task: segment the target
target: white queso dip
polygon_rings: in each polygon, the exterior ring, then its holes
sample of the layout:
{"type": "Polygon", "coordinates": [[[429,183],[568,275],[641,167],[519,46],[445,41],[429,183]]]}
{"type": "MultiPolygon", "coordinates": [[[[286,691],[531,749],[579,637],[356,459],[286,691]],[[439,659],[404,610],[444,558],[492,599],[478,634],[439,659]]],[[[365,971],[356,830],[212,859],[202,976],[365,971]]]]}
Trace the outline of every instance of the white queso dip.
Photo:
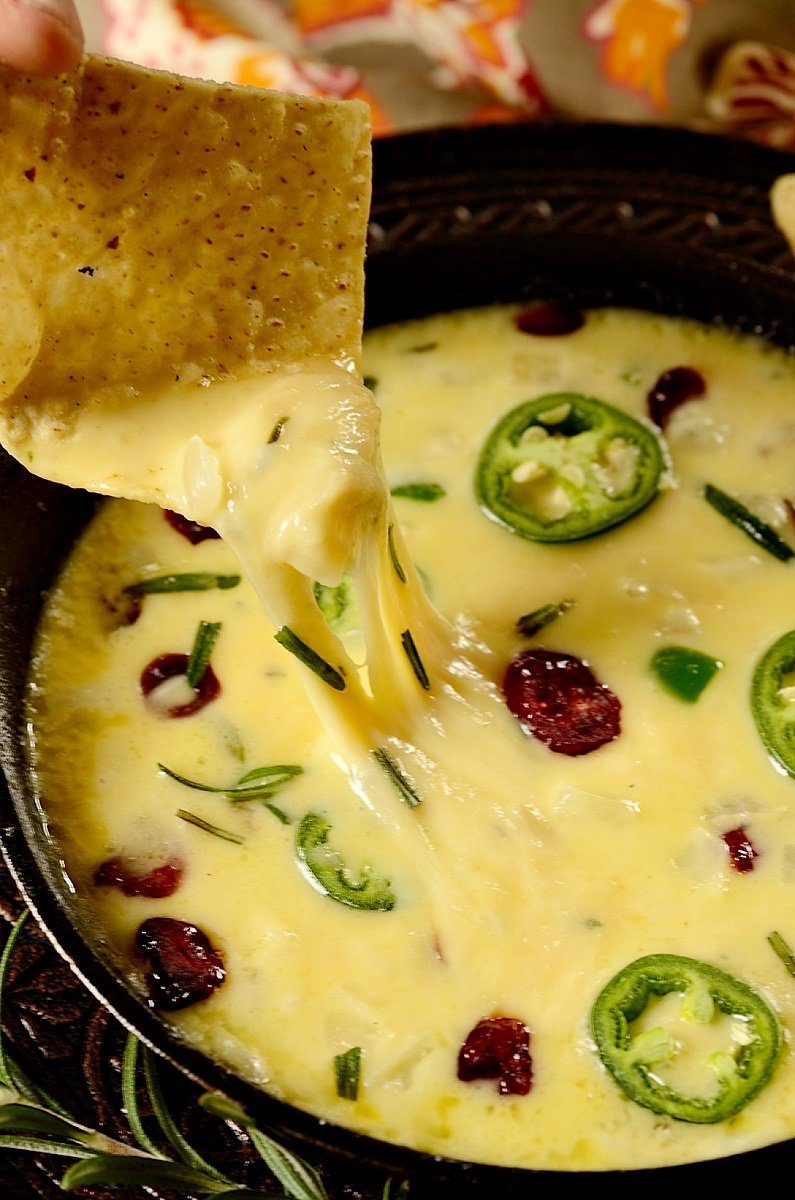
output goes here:
{"type": "MultiPolygon", "coordinates": [[[[30,753],[42,811],[86,920],[136,989],[192,1044],[275,1096],[335,1123],[434,1154],[487,1163],[568,1171],[656,1167],[728,1155],[795,1136],[795,980],[789,955],[795,927],[795,362],[763,341],[669,317],[606,309],[581,314],[543,304],[464,311],[373,330],[364,339],[364,379],[374,395],[390,504],[373,518],[380,550],[340,576],[343,557],[316,545],[306,561],[329,565],[306,598],[293,565],[279,576],[289,612],[308,615],[300,629],[264,607],[232,537],[210,536],[223,505],[216,497],[201,527],[152,504],[107,500],[81,538],[46,604],[28,690],[30,753]]],[[[274,537],[289,536],[290,505],[275,519],[283,485],[253,486],[292,445],[292,488],[322,505],[329,479],[320,457],[296,453],[297,409],[278,396],[248,488],[274,537]]],[[[329,520],[301,527],[343,537],[350,511],[329,520]]]]}

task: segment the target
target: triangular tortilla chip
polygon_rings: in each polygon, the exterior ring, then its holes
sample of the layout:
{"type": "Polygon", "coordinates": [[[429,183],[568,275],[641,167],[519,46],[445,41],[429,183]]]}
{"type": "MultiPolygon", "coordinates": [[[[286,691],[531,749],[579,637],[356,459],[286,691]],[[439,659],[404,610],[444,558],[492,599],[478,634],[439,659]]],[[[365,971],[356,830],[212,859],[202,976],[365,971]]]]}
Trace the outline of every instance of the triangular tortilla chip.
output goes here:
{"type": "Polygon", "coordinates": [[[361,102],[317,99],[190,79],[90,55],[74,73],[53,80],[24,78],[0,67],[0,189],[0,442],[35,471],[57,477],[51,461],[39,469],[36,448],[69,435],[83,411],[128,405],[166,383],[238,379],[317,357],[358,366],[361,343],[365,242],[371,178],[369,109],[361,102]]]}

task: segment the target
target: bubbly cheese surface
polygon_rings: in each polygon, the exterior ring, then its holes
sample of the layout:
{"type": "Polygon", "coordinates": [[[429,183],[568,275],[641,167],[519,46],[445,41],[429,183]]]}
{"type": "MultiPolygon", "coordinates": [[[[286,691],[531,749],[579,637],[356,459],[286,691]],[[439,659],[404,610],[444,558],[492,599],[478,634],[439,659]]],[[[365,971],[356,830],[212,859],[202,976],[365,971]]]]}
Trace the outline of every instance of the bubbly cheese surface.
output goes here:
{"type": "MultiPolygon", "coordinates": [[[[674,319],[616,310],[591,311],[582,329],[558,339],[518,331],[513,307],[456,313],[373,331],[365,339],[365,367],[376,401],[367,430],[356,417],[346,449],[335,410],[325,443],[316,426],[336,383],[299,375],[243,406],[223,445],[194,440],[173,471],[192,514],[224,534],[191,546],[153,506],[112,499],[87,530],[47,604],[29,688],[31,753],[43,811],[73,887],[132,978],[143,988],[143,964],[132,952],[136,928],[149,916],[173,916],[197,924],[223,953],[227,978],[210,999],[169,1017],[188,1040],[277,1096],[337,1123],[436,1154],[491,1163],[572,1171],[658,1166],[733,1153],[795,1135],[795,982],[767,942],[774,929],[795,945],[795,782],[772,764],[754,724],[748,695],[754,666],[767,647],[795,625],[795,565],[774,559],[704,501],[706,481],[740,497],[786,537],[795,487],[795,366],[787,355],[758,341],[674,319]],[[594,538],[563,545],[531,543],[490,520],[476,502],[472,479],[483,443],[498,418],[522,401],[561,391],[595,396],[645,421],[647,392],[663,372],[685,364],[701,372],[707,392],[677,409],[664,432],[667,465],[659,495],[642,513],[594,538]],[[592,1004],[608,980],[633,959],[659,952],[707,961],[750,984],[778,1013],[786,1044],[772,1080],[730,1121],[699,1127],[659,1116],[629,1101],[599,1061],[588,1026],[592,1004]],[[584,660],[621,701],[621,733],[612,742],[577,758],[555,753],[526,733],[501,699],[507,663],[531,645],[567,652],[584,660]],[[211,655],[222,693],[196,715],[172,720],[138,686],[143,667],[163,652],[187,652],[201,620],[222,626],[211,655]],[[330,822],[329,842],[354,877],[365,864],[387,878],[397,901],[389,912],[345,907],[311,885],[295,851],[296,826],[308,811],[330,822]],[[530,1029],[534,1080],[527,1096],[499,1095],[494,1080],[459,1081],[458,1050],[479,1019],[513,1017],[530,1029]],[[98,865],[116,855],[149,867],[174,857],[186,864],[181,886],[167,899],[130,898],[92,881],[98,865]],[[701,649],[724,663],[695,704],[686,704],[661,688],[649,660],[667,644],[701,649]],[[242,563],[247,577],[233,588],[143,596],[137,620],[123,620],[125,586],[165,572],[235,572],[242,563]],[[160,768],[220,789],[261,765],[295,763],[304,770],[272,798],[279,810],[188,788],[160,768]],[[339,642],[314,603],[311,574],[330,587],[352,569],[364,633],[351,613],[339,642]],[[303,616],[302,634],[347,681],[338,695],[274,640],[278,627],[303,616]],[[353,1047],[361,1048],[361,1086],[355,1102],[336,1096],[333,1059],[353,1047]],[[378,421],[387,483],[438,483],[438,500],[384,499],[376,446],[378,421]],[[566,598],[568,611],[529,640],[516,631],[520,615],[566,598]],[[757,852],[750,871],[735,870],[722,835],[743,827],[757,852]],[[419,801],[409,804],[371,752],[385,747],[419,801]],[[425,688],[399,642],[409,628],[429,679],[425,688]],[[180,808],[235,836],[229,841],[177,817],[180,808]],[[269,471],[284,458],[280,483],[269,471]]],[[[698,1064],[716,1049],[709,1032],[682,1028],[698,1064]]]]}

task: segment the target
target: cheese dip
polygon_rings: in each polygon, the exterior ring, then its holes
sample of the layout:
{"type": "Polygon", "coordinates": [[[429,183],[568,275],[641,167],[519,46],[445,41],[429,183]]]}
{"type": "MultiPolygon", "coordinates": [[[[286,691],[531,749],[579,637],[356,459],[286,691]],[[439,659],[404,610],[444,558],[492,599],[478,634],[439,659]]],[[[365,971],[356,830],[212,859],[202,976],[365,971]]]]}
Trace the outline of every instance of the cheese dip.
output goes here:
{"type": "MultiPolygon", "coordinates": [[[[376,401],[389,502],[371,510],[379,554],[359,554],[353,578],[331,552],[336,518],[316,526],[325,541],[298,567],[332,564],[307,595],[290,593],[288,611],[323,629],[324,648],[265,609],[232,536],[210,536],[223,505],[209,505],[204,529],[153,505],[110,499],[86,530],[46,603],[28,690],[30,753],[41,808],[87,922],[120,970],[190,1043],[279,1098],[338,1124],[434,1154],[487,1163],[568,1171],[655,1167],[733,1154],[795,1135],[795,982],[784,961],[795,937],[795,756],[787,741],[795,619],[795,363],[765,342],[670,317],[607,309],[578,314],[544,304],[461,311],[371,331],[364,339],[364,377],[376,401]],[[174,958],[187,951],[207,968],[199,981],[174,977],[174,958]],[[328,713],[317,699],[356,686],[360,703],[328,713]]],[[[309,500],[327,492],[324,462],[295,454],[291,490],[309,500]]],[[[277,521],[281,483],[255,500],[275,539],[289,526],[289,503],[277,521]]],[[[289,443],[293,410],[266,430],[271,458],[289,443]]]]}

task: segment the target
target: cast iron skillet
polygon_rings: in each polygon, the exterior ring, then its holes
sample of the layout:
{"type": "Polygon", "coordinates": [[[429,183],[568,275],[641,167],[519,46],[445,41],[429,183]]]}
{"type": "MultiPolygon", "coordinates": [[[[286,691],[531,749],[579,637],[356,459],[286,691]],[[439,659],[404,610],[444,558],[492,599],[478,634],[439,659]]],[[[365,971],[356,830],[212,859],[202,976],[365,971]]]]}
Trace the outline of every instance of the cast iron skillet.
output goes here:
{"type": "MultiPolygon", "coordinates": [[[[662,128],[585,123],[452,129],[395,136],[375,145],[375,181],[367,271],[366,313],[369,326],[454,308],[540,297],[567,299],[585,307],[616,304],[687,316],[763,335],[786,347],[795,347],[795,263],[769,216],[767,191],[777,175],[795,169],[795,156],[707,134],[662,128]]],[[[31,794],[22,744],[22,698],[29,654],[42,599],[74,537],[95,508],[93,497],[40,481],[0,454],[0,751],[7,787],[0,796],[1,848],[22,895],[55,946],[98,999],[128,1027],[202,1087],[219,1088],[246,1107],[263,1126],[327,1169],[346,1195],[376,1195],[387,1174],[411,1181],[410,1198],[474,1195],[503,1200],[570,1187],[583,1193],[605,1175],[508,1170],[432,1158],[328,1125],[260,1093],[180,1043],[85,939],[31,794]]],[[[795,1143],[785,1143],[731,1158],[653,1172],[670,1183],[729,1188],[795,1166],[795,1143]]],[[[609,1174],[611,1191],[634,1195],[648,1171],[609,1174]]]]}

